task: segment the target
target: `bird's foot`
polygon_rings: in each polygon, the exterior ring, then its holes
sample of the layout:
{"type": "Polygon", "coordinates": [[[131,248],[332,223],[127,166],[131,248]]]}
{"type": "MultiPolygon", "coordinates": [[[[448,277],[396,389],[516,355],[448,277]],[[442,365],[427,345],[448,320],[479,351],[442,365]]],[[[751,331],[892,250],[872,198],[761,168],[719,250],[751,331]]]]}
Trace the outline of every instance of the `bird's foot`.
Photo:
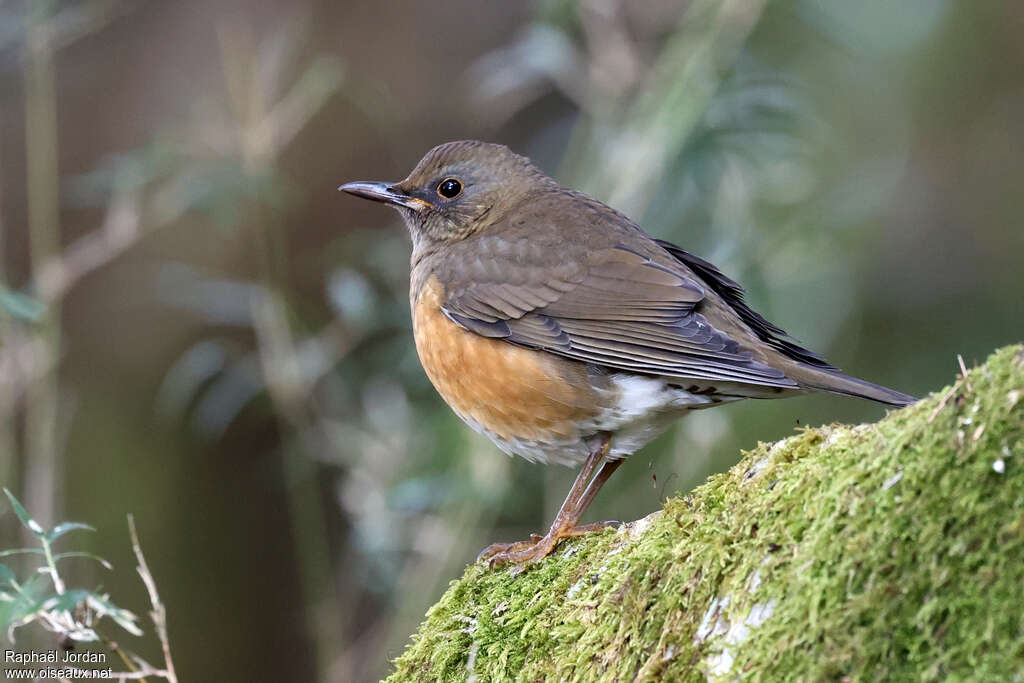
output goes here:
{"type": "Polygon", "coordinates": [[[510,543],[495,543],[483,549],[476,561],[488,560],[490,568],[505,565],[512,565],[516,574],[528,566],[541,560],[551,553],[562,539],[579,536],[611,526],[618,526],[622,522],[614,521],[604,521],[575,526],[553,527],[543,537],[533,533],[530,540],[510,543]]]}
{"type": "Polygon", "coordinates": [[[476,561],[488,560],[499,555],[518,552],[532,547],[545,537],[535,534],[531,534],[530,540],[513,542],[501,542],[492,544],[483,549],[477,557],[476,561]]]}

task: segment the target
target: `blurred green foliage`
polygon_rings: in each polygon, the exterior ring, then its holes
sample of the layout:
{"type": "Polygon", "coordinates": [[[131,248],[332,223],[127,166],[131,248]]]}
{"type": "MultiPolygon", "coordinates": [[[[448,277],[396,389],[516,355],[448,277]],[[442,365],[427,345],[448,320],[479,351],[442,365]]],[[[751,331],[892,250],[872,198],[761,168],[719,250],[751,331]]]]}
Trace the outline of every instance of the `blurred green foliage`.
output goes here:
{"type": "MultiPolygon", "coordinates": [[[[162,540],[149,557],[168,608],[171,643],[184,680],[362,680],[381,675],[447,582],[489,542],[523,537],[549,520],[573,473],[511,460],[459,423],[430,387],[412,348],[407,292],[409,246],[395,214],[336,195],[341,181],[402,178],[429,147],[449,139],[473,137],[506,142],[558,178],[624,210],[650,232],[712,260],[746,286],[753,306],[847,371],[909,392],[926,393],[947,377],[959,352],[970,362],[1021,336],[1024,230],[1019,230],[1024,129],[1024,12],[1012,5],[926,0],[903,3],[784,0],[549,1],[529,4],[320,2],[122,3],[48,3],[42,15],[13,2],[0,23],[0,388],[0,477],[44,521],[74,516],[111,530],[131,511],[162,540]],[[55,109],[56,175],[25,172],[46,151],[25,141],[31,95],[55,109]],[[52,180],[61,211],[54,221],[29,221],[28,198],[52,180]],[[49,72],[29,69],[34,54],[52,62],[52,92],[26,86],[49,72]],[[43,223],[60,250],[39,259],[43,223]],[[52,456],[44,468],[27,455],[31,444],[52,456]],[[29,438],[44,423],[50,439],[29,438]],[[52,395],[32,389],[55,381],[52,395]]],[[[741,405],[692,415],[621,468],[594,505],[594,518],[636,518],[736,460],[740,448],[784,436],[797,425],[878,416],[877,406],[819,396],[741,405]]],[[[86,549],[117,563],[126,553],[115,534],[97,534],[86,549]]],[[[17,524],[0,516],[0,548],[16,547],[17,524]]],[[[132,610],[147,609],[137,586],[132,610]]],[[[86,586],[95,568],[76,568],[86,586]]]]}
{"type": "Polygon", "coordinates": [[[94,554],[74,551],[54,553],[53,543],[69,532],[80,530],[95,531],[93,527],[78,522],[63,522],[48,530],[40,526],[11,492],[3,489],[19,521],[35,538],[40,548],[18,548],[0,551],[0,557],[23,555],[41,556],[44,564],[24,581],[19,581],[13,571],[5,565],[0,564],[0,628],[11,637],[18,628],[37,623],[58,635],[72,641],[90,642],[100,640],[96,622],[107,616],[132,635],[142,635],[135,615],[114,605],[107,596],[83,589],[68,590],[57,566],[62,560],[78,557],[93,559],[110,571],[112,565],[94,554]],[[48,582],[53,588],[44,587],[48,582]]]}

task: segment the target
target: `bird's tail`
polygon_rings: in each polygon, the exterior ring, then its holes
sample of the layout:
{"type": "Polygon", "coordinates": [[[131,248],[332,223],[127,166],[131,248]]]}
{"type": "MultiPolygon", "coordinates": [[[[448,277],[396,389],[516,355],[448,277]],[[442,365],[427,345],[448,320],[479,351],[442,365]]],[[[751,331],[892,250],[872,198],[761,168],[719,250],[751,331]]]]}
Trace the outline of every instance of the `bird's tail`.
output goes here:
{"type": "Polygon", "coordinates": [[[834,371],[807,367],[803,365],[797,373],[787,369],[787,375],[799,382],[801,386],[833,393],[867,399],[894,406],[903,406],[911,404],[918,400],[914,397],[892,389],[834,371]]]}

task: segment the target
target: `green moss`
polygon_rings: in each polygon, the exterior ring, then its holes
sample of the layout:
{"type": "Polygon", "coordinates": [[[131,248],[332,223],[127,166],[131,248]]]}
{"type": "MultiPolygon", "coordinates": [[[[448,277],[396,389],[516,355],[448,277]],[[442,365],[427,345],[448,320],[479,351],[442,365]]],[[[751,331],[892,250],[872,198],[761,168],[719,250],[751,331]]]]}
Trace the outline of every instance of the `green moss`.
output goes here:
{"type": "Polygon", "coordinates": [[[1024,347],[1003,348],[953,387],[889,415],[876,424],[811,428],[776,444],[761,444],[727,473],[715,476],[684,498],[667,501],[663,510],[630,525],[566,542],[548,559],[518,575],[473,564],[432,609],[388,681],[461,680],[728,680],[919,679],[1024,680],[1024,347]]]}

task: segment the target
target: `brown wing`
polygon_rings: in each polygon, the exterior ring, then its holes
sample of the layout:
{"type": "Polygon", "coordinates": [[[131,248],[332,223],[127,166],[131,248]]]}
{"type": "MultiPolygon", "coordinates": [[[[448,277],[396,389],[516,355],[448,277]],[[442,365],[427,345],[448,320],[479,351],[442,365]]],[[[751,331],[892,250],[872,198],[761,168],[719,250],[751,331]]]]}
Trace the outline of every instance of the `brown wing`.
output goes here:
{"type": "Polygon", "coordinates": [[[446,277],[446,300],[441,309],[456,323],[475,333],[607,368],[661,376],[794,388],[798,385],[779,370],[754,360],[733,338],[713,327],[699,310],[706,293],[697,276],[634,227],[634,234],[647,238],[635,249],[618,244],[597,248],[563,243],[559,250],[543,250],[544,241],[490,237],[479,239],[459,269],[460,277],[446,277]]]}
{"type": "Polygon", "coordinates": [[[785,356],[792,359],[824,370],[835,371],[839,370],[819,355],[801,346],[783,330],[766,319],[746,304],[742,287],[723,273],[713,264],[699,257],[689,253],[669,242],[657,238],[656,243],[692,270],[719,295],[759,339],[785,356]]]}

